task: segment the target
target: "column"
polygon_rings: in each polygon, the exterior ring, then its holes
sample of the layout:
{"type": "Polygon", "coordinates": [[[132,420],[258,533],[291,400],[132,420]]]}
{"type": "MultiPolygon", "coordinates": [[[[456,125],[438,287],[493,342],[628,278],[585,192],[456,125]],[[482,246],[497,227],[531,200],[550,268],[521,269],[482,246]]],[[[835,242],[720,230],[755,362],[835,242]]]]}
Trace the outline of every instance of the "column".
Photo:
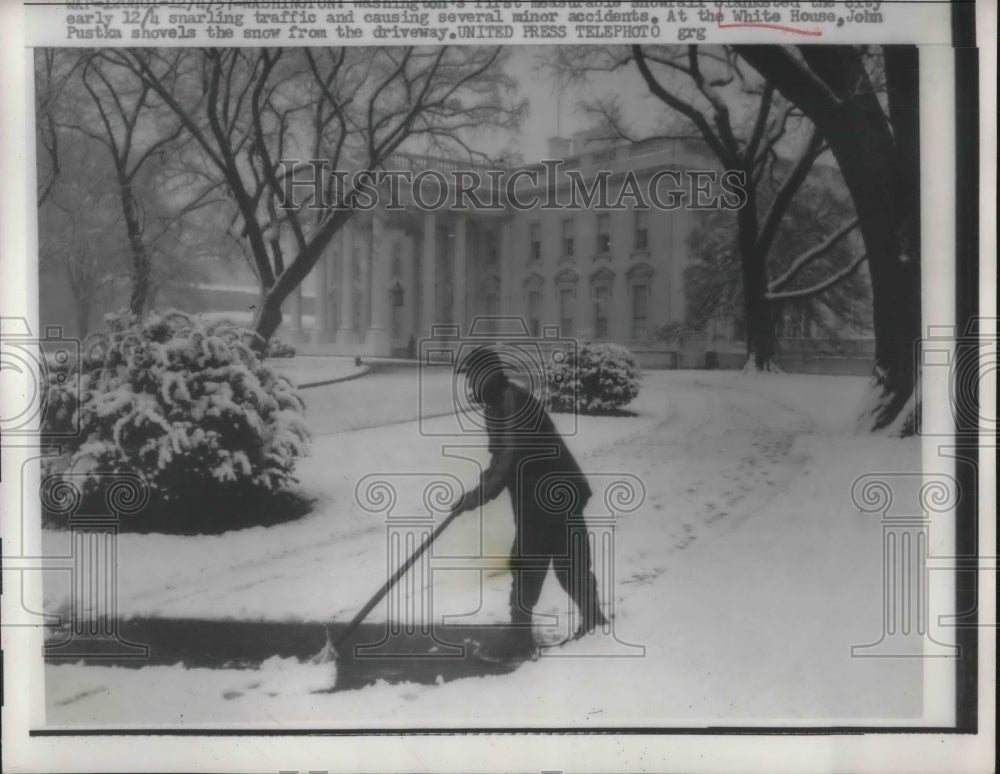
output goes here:
{"type": "Polygon", "coordinates": [[[592,285],[589,278],[581,275],[575,285],[575,304],[574,337],[580,345],[594,338],[594,304],[592,294],[592,285]]]}
{"type": "Polygon", "coordinates": [[[391,351],[390,314],[390,305],[389,292],[391,281],[390,253],[385,235],[384,222],[381,213],[375,212],[372,219],[371,260],[371,321],[366,337],[366,350],[370,355],[388,357],[391,351]]]}
{"type": "Polygon", "coordinates": [[[627,277],[621,272],[615,272],[610,285],[608,308],[608,339],[613,342],[618,341],[627,341],[631,334],[631,295],[627,277]]]}
{"type": "MultiPolygon", "coordinates": [[[[497,252],[497,260],[496,269],[498,281],[497,296],[498,296],[497,313],[500,315],[509,314],[506,298],[508,291],[509,283],[503,237],[504,225],[503,220],[499,220],[489,226],[495,229],[495,241],[497,252]]],[[[493,323],[494,331],[498,323],[493,323]]]]}
{"type": "MultiPolygon", "coordinates": [[[[303,330],[303,292],[301,282],[288,297],[290,320],[290,337],[293,342],[302,342],[306,340],[303,330]]],[[[281,235],[281,247],[287,265],[298,251],[293,234],[285,228],[281,235]]]]}
{"type": "Polygon", "coordinates": [[[353,220],[349,219],[341,229],[342,248],[341,253],[341,266],[340,301],[341,319],[337,334],[337,343],[339,348],[351,349],[358,344],[357,334],[354,324],[354,229],[353,220]]]}
{"type": "Polygon", "coordinates": [[[407,234],[403,240],[401,260],[401,275],[400,279],[403,289],[404,311],[402,330],[402,344],[408,348],[409,339],[412,334],[415,340],[419,332],[420,322],[418,315],[419,307],[417,295],[416,256],[416,246],[415,239],[411,234],[407,234]]]}
{"type": "Polygon", "coordinates": [[[424,217],[423,229],[422,304],[422,314],[423,320],[420,328],[418,337],[431,335],[431,326],[437,322],[437,311],[435,307],[436,295],[435,283],[436,279],[437,246],[436,241],[437,218],[434,212],[425,212],[424,217]]]}
{"type": "Polygon", "coordinates": [[[511,240],[510,235],[511,223],[508,218],[503,218],[498,223],[498,252],[499,274],[501,283],[500,296],[500,314],[505,315],[511,315],[515,313],[513,302],[515,281],[514,266],[514,260],[510,253],[511,240]]]}
{"type": "Polygon", "coordinates": [[[358,263],[358,283],[360,291],[359,298],[357,333],[363,344],[367,346],[367,333],[371,318],[371,282],[372,238],[371,223],[361,229],[362,245],[358,263]]]}
{"type": "Polygon", "coordinates": [[[910,658],[957,657],[957,645],[939,642],[933,633],[946,623],[932,619],[929,601],[930,580],[928,562],[931,544],[931,513],[951,515],[958,501],[958,483],[949,476],[930,475],[926,473],[901,473],[867,474],[855,480],[851,494],[854,504],[862,514],[881,513],[882,539],[882,634],[877,641],[850,647],[853,658],[910,658]]]}
{"type": "Polygon", "coordinates": [[[303,329],[303,296],[302,287],[300,283],[292,292],[289,297],[290,313],[291,333],[290,337],[293,342],[303,342],[305,339],[303,329]]]}
{"type": "Polygon", "coordinates": [[[314,298],[313,343],[321,343],[329,340],[329,314],[328,295],[329,279],[327,258],[325,253],[317,263],[313,272],[314,298]]]}
{"type": "MultiPolygon", "coordinates": [[[[149,658],[149,645],[126,641],[119,631],[121,617],[118,602],[117,549],[119,528],[123,518],[133,518],[145,508],[149,500],[149,489],[136,476],[116,475],[109,481],[107,476],[100,482],[105,488],[105,508],[97,507],[98,513],[82,514],[76,512],[82,501],[82,478],[63,483],[76,495],[54,501],[57,512],[67,515],[70,529],[72,566],[69,618],[70,627],[69,638],[45,645],[45,657],[52,659],[70,659],[111,657],[116,659],[149,658]]],[[[42,483],[42,501],[50,502],[55,487],[46,487],[52,477],[42,483]]]]}
{"type": "Polygon", "coordinates": [[[468,218],[464,215],[458,215],[455,226],[455,246],[453,268],[452,319],[457,326],[460,334],[466,334],[467,292],[468,292],[466,278],[468,218]]]}
{"type": "MultiPolygon", "coordinates": [[[[404,668],[412,668],[412,658],[460,658],[464,652],[463,646],[438,639],[435,630],[438,619],[434,609],[433,584],[434,558],[431,551],[426,551],[386,594],[384,628],[380,636],[369,642],[359,642],[348,648],[345,660],[350,675],[384,667],[390,659],[409,662],[404,668]],[[372,659],[374,663],[366,668],[364,659],[372,659]]],[[[395,491],[395,482],[399,476],[391,474],[385,478],[374,475],[366,476],[357,486],[357,505],[377,519],[380,515],[386,526],[386,574],[395,573],[431,536],[435,527],[437,514],[430,507],[422,512],[396,511],[391,497],[378,497],[381,492],[395,491]]],[[[453,491],[449,481],[432,479],[424,488],[423,498],[417,497],[416,502],[433,503],[433,492],[453,491]]]]}

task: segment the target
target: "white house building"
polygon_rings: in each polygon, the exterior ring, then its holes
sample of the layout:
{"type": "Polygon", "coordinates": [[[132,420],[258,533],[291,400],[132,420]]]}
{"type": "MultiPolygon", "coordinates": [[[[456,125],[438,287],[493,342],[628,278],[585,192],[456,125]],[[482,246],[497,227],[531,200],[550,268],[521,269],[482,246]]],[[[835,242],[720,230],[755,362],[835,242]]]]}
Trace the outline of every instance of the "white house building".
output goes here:
{"type": "MultiPolygon", "coordinates": [[[[464,333],[475,318],[485,316],[520,316],[535,335],[542,326],[559,325],[561,334],[584,340],[611,340],[639,350],[649,347],[657,327],[686,319],[683,274],[689,255],[688,239],[701,213],[687,204],[670,210],[637,207],[632,197],[621,210],[576,206],[519,208],[502,193],[499,208],[487,210],[421,209],[409,197],[401,210],[380,209],[355,215],[338,234],[306,283],[314,292],[312,325],[303,324],[301,288],[286,309],[285,320],[293,338],[318,344],[339,354],[403,355],[440,323],[452,323],[464,333]]],[[[644,187],[659,173],[659,191],[689,187],[684,177],[663,175],[694,169],[718,169],[693,143],[669,141],[632,145],[595,144],[580,136],[550,140],[550,158],[561,160],[560,173],[535,185],[526,179],[529,171],[544,171],[541,165],[524,168],[518,198],[554,196],[569,203],[571,172],[589,188],[601,176],[615,193],[629,174],[644,187]]],[[[435,169],[446,174],[469,166],[453,160],[419,156],[398,156],[388,166],[408,165],[411,170],[435,169]]]]}

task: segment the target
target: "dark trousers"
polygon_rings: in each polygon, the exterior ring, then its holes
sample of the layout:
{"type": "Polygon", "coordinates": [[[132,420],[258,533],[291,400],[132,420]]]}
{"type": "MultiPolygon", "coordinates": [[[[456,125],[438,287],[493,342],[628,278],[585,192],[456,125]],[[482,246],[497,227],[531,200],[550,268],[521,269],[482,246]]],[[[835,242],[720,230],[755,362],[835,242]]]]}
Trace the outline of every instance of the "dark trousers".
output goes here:
{"type": "Polygon", "coordinates": [[[589,630],[605,621],[600,609],[596,577],[593,572],[589,538],[582,514],[560,517],[531,504],[526,504],[516,509],[516,533],[511,552],[512,587],[510,597],[511,622],[515,625],[530,625],[532,612],[538,601],[549,566],[553,566],[558,581],[578,607],[582,618],[581,628],[589,630]]]}

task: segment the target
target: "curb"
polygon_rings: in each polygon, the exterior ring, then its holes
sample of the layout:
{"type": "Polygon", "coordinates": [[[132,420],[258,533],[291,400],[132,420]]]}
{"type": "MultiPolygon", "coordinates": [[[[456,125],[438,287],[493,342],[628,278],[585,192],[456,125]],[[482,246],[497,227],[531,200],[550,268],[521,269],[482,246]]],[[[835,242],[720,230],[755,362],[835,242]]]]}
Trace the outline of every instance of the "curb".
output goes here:
{"type": "Polygon", "coordinates": [[[359,371],[344,376],[331,379],[317,381],[298,384],[296,389],[306,389],[332,385],[349,381],[360,378],[368,374],[371,370],[371,366],[364,363],[359,371]]]}

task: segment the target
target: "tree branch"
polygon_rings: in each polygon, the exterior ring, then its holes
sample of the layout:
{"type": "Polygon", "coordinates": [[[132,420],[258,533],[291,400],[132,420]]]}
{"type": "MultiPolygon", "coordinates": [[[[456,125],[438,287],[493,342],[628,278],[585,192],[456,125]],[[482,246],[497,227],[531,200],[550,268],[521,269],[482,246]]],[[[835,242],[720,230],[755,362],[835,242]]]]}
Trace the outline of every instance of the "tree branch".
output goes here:
{"type": "Polygon", "coordinates": [[[846,235],[858,227],[859,222],[857,218],[854,218],[817,246],[807,251],[793,261],[787,270],[780,276],[768,284],[768,291],[773,292],[779,291],[800,273],[808,264],[832,250],[846,235]]]}
{"type": "Polygon", "coordinates": [[[795,194],[804,182],[822,148],[822,140],[817,130],[814,128],[805,148],[777,192],[766,215],[757,240],[757,248],[765,253],[769,250],[775,238],[780,224],[795,194]]]}
{"type": "Polygon", "coordinates": [[[851,264],[822,281],[807,288],[798,290],[775,292],[768,292],[765,296],[766,300],[773,301],[800,300],[816,296],[833,287],[852,275],[867,258],[867,254],[860,254],[851,264]]]}
{"type": "Polygon", "coordinates": [[[691,120],[700,132],[706,143],[724,166],[738,166],[730,156],[729,152],[721,140],[711,129],[705,116],[692,105],[679,99],[667,91],[659,82],[651,71],[646,61],[646,57],[640,45],[633,45],[632,50],[637,66],[648,87],[653,94],[663,102],[691,120]]]}

